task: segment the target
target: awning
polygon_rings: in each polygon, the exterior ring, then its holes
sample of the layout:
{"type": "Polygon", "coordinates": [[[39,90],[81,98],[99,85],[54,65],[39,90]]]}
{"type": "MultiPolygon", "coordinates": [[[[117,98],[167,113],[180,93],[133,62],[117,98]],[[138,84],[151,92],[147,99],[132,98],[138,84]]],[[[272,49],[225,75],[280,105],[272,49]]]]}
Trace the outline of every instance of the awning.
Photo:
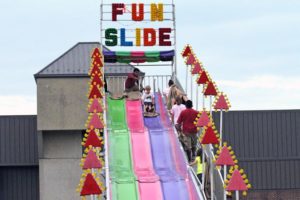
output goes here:
{"type": "Polygon", "coordinates": [[[104,57],[104,61],[107,63],[117,63],[115,62],[124,63],[136,63],[153,62],[157,62],[161,61],[164,62],[173,61],[175,53],[174,50],[166,51],[116,51],[105,51],[104,49],[103,53],[104,57]]]}

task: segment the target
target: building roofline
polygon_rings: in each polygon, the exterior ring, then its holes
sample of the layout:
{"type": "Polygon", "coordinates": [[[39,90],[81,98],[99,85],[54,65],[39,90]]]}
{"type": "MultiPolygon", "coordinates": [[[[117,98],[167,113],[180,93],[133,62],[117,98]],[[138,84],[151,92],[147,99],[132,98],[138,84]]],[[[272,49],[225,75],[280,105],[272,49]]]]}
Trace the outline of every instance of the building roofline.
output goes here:
{"type": "Polygon", "coordinates": [[[57,61],[71,51],[82,42],[79,42],[73,46],[68,50],[57,58],[43,68],[35,74],[34,75],[35,78],[38,77],[39,73],[40,73],[50,66],[51,65],[57,61]]]}
{"type": "MultiPolygon", "coordinates": [[[[63,78],[82,77],[88,77],[88,74],[41,74],[41,72],[42,72],[53,64],[59,60],[74,49],[78,46],[82,44],[96,44],[100,45],[100,42],[78,42],[57,58],[43,68],[33,75],[36,82],[37,77],[38,78],[63,78]]],[[[126,73],[107,73],[104,75],[113,76],[124,76],[128,74],[126,73]]],[[[104,49],[109,50],[106,46],[103,46],[104,49]]],[[[135,67],[130,64],[127,65],[133,68],[135,67]]],[[[145,74],[144,72],[143,75],[145,74]]]]}
{"type": "MultiPolygon", "coordinates": [[[[54,74],[56,75],[48,74],[37,74],[39,75],[34,75],[35,79],[40,78],[88,78],[91,77],[87,74],[54,74]]],[[[129,74],[125,73],[105,73],[105,76],[126,76],[129,74]]],[[[142,76],[145,76],[145,73],[141,73],[142,76]]]]}

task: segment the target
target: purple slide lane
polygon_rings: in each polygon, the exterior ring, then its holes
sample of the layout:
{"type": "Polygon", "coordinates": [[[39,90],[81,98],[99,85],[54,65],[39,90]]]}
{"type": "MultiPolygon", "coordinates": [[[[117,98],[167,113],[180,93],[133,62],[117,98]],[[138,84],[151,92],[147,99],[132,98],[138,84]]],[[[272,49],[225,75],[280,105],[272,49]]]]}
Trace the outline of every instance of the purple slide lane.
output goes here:
{"type": "Polygon", "coordinates": [[[162,192],[161,184],[158,177],[155,173],[153,167],[150,144],[149,140],[148,133],[144,126],[142,111],[141,106],[141,101],[126,101],[126,107],[127,123],[131,134],[132,152],[134,171],[138,178],[139,196],[141,200],[164,200],[162,192]]]}
{"type": "Polygon", "coordinates": [[[154,166],[156,172],[160,177],[162,185],[164,197],[165,200],[185,200],[189,199],[189,194],[187,186],[184,177],[182,177],[177,173],[172,155],[170,143],[168,135],[168,130],[164,130],[164,127],[162,126],[160,117],[153,118],[144,118],[145,126],[149,129],[151,147],[154,166]]]}
{"type": "Polygon", "coordinates": [[[189,195],[191,200],[198,200],[199,198],[194,184],[192,180],[192,178],[189,174],[187,170],[187,164],[183,154],[182,153],[180,149],[180,145],[177,138],[176,138],[172,124],[168,116],[166,108],[165,108],[163,103],[162,96],[156,92],[155,97],[156,103],[158,106],[160,114],[161,121],[165,128],[169,129],[169,137],[171,142],[173,153],[173,157],[175,161],[177,170],[180,175],[184,175],[187,179],[186,183],[189,191],[189,195]]]}

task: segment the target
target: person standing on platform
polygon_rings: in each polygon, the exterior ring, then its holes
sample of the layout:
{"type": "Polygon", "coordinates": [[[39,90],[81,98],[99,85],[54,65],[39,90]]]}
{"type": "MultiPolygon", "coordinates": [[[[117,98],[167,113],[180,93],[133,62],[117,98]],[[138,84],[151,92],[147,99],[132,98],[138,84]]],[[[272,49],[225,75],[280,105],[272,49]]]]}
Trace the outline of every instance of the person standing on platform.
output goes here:
{"type": "Polygon", "coordinates": [[[127,78],[125,82],[125,92],[139,91],[140,90],[139,85],[139,76],[140,70],[138,68],[134,68],[133,73],[129,73],[127,78]]]}

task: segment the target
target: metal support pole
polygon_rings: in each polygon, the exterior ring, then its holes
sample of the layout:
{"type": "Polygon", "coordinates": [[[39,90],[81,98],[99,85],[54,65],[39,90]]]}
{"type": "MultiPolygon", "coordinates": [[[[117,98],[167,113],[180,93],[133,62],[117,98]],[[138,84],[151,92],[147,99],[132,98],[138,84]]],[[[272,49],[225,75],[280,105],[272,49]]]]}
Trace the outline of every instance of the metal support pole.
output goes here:
{"type": "MultiPolygon", "coordinates": [[[[205,109],[205,96],[203,92],[203,110],[205,109]]],[[[203,90],[204,92],[204,84],[203,86],[203,90]]]]}
{"type": "Polygon", "coordinates": [[[191,87],[190,90],[191,88],[190,94],[192,95],[190,95],[192,102],[193,100],[193,77],[191,74],[191,81],[190,85],[191,83],[191,87]]]}
{"type": "Polygon", "coordinates": [[[222,147],[222,138],[223,138],[222,134],[223,128],[222,129],[223,123],[223,111],[221,108],[220,113],[220,147],[222,147]]]}
{"type": "Polygon", "coordinates": [[[176,40],[177,36],[176,31],[176,21],[175,10],[175,6],[174,2],[172,2],[173,12],[173,19],[174,35],[174,49],[175,53],[174,64],[175,65],[174,68],[175,68],[174,71],[175,76],[177,77],[177,44],[176,40]]]}
{"type": "Polygon", "coordinates": [[[188,64],[186,67],[186,82],[185,91],[187,94],[188,84],[188,64]]]}
{"type": "Polygon", "coordinates": [[[101,0],[100,7],[100,13],[101,11],[100,18],[100,47],[102,52],[103,50],[103,45],[102,42],[103,44],[102,40],[103,36],[102,38],[103,26],[103,0],[101,0]]]}
{"type": "Polygon", "coordinates": [[[196,87],[196,109],[197,111],[199,106],[198,105],[198,91],[199,89],[197,84],[196,87]]]}
{"type": "MultiPolygon", "coordinates": [[[[224,182],[225,182],[227,174],[227,165],[224,165],[224,179],[223,177],[224,182]]],[[[225,189],[224,192],[224,200],[227,200],[226,191],[225,189]]]]}
{"type": "Polygon", "coordinates": [[[237,191],[239,190],[235,191],[236,200],[239,200],[239,191],[237,191]]]}
{"type": "Polygon", "coordinates": [[[157,92],[156,91],[156,79],[154,77],[153,82],[153,93],[157,92]]]}
{"type": "Polygon", "coordinates": [[[213,159],[211,156],[210,161],[210,174],[211,188],[211,200],[214,200],[214,177],[213,170],[213,166],[214,162],[213,164],[213,159]]]}
{"type": "Polygon", "coordinates": [[[212,96],[210,96],[210,115],[212,118],[212,96]]]}

